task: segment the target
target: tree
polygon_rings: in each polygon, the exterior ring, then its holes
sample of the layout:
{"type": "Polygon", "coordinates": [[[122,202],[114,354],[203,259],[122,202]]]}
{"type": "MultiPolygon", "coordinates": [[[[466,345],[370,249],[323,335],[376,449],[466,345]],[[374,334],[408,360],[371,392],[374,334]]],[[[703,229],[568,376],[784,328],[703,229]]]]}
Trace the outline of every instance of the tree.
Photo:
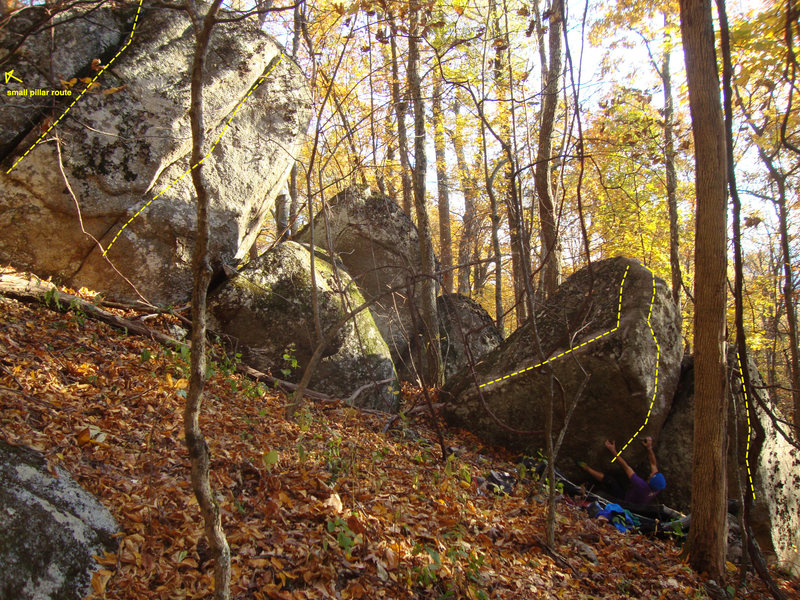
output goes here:
{"type": "Polygon", "coordinates": [[[726,422],[719,416],[727,414],[726,341],[727,195],[726,152],[710,0],[680,0],[681,27],[689,92],[690,109],[695,147],[695,188],[697,200],[695,265],[695,309],[694,332],[695,354],[695,409],[691,512],[692,522],[687,545],[690,563],[696,571],[706,573],[720,585],[724,582],[725,566],[727,498],[725,448],[726,422]]]}
{"type": "MultiPolygon", "coordinates": [[[[670,265],[673,301],[679,308],[682,282],[679,255],[679,240],[677,198],[677,180],[675,162],[674,127],[674,111],[670,63],[671,43],[665,43],[662,55],[662,63],[659,73],[662,83],[665,102],[664,109],[664,155],[666,171],[666,191],[669,216],[670,244],[670,265]]],[[[672,25],[666,12],[664,18],[664,25],[667,30],[671,29],[672,25]]]]}
{"type": "Polygon", "coordinates": [[[796,10],[790,1],[786,7],[786,18],[782,14],[782,8],[777,5],[767,8],[752,22],[741,22],[731,34],[740,39],[738,62],[742,65],[736,81],[736,105],[752,133],[751,140],[768,176],[769,186],[765,195],[774,205],[777,219],[783,283],[782,287],[788,345],[787,369],[796,431],[800,438],[800,350],[798,346],[798,335],[796,288],[792,256],[789,210],[793,188],[797,187],[797,176],[800,171],[800,149],[797,145],[798,111],[793,105],[796,86],[797,66],[793,46],[795,24],[790,14],[796,10]],[[752,38],[760,40],[758,45],[746,43],[752,38]]]}
{"type": "Polygon", "coordinates": [[[454,279],[451,225],[450,220],[449,181],[445,149],[445,136],[444,117],[441,98],[442,94],[442,85],[441,76],[438,70],[434,67],[433,78],[433,92],[432,103],[438,198],[439,220],[439,241],[441,266],[443,271],[442,278],[444,290],[448,293],[452,293],[454,279]]]}
{"type": "Polygon", "coordinates": [[[451,137],[456,158],[460,184],[465,206],[460,237],[458,247],[458,262],[460,266],[458,270],[458,292],[465,295],[470,295],[470,269],[468,265],[473,255],[473,250],[476,246],[479,227],[477,205],[477,180],[471,173],[465,157],[463,124],[464,118],[460,115],[461,99],[457,90],[454,106],[455,127],[451,137]]]}
{"type": "Polygon", "coordinates": [[[206,57],[210,36],[216,20],[216,15],[222,0],[214,0],[204,17],[199,14],[194,0],[190,0],[186,6],[195,30],[195,45],[191,76],[191,101],[190,114],[192,138],[192,179],[197,195],[197,232],[192,258],[193,282],[192,306],[191,367],[190,383],[184,413],[185,440],[191,461],[191,483],[205,523],[205,532],[214,562],[214,595],[217,600],[227,600],[230,596],[230,551],[221,522],[220,508],[211,488],[209,477],[210,452],[199,425],[199,419],[206,374],[206,298],[212,272],[208,260],[208,212],[209,198],[202,175],[203,146],[204,140],[203,85],[206,57]]]}
{"type": "Polygon", "coordinates": [[[405,116],[407,109],[407,102],[400,96],[400,85],[399,62],[397,40],[398,33],[393,14],[389,12],[388,19],[390,29],[391,59],[391,84],[392,102],[396,111],[400,163],[401,163],[402,200],[402,206],[407,215],[411,215],[411,206],[412,186],[408,155],[407,134],[405,122],[405,116]]]}
{"type": "Polygon", "coordinates": [[[547,297],[554,293],[560,282],[560,268],[561,254],[552,185],[553,135],[556,108],[558,101],[562,64],[562,31],[564,15],[564,0],[554,0],[549,12],[549,64],[544,78],[543,101],[540,123],[539,140],[535,171],[535,182],[539,205],[541,248],[543,265],[541,278],[543,295],[547,297]]]}
{"type": "Polygon", "coordinates": [[[436,299],[435,259],[430,222],[426,206],[426,185],[425,181],[427,166],[425,143],[425,113],[419,69],[420,56],[419,39],[421,29],[419,21],[420,9],[416,0],[409,0],[410,22],[408,44],[408,77],[409,91],[413,102],[415,142],[414,147],[413,186],[415,208],[419,237],[422,280],[421,284],[424,355],[425,357],[424,382],[429,385],[439,387],[442,383],[443,374],[436,299]]]}

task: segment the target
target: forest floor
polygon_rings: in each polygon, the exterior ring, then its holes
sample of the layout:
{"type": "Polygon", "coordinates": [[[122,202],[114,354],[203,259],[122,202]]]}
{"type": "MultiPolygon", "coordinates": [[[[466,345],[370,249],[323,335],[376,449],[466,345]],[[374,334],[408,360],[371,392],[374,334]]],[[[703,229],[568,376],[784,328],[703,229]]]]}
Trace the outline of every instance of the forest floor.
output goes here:
{"type": "MultiPolygon", "coordinates": [[[[446,463],[426,417],[399,419],[387,433],[388,415],[362,412],[336,402],[307,402],[294,423],[283,418],[288,396],[234,373],[234,364],[216,347],[200,422],[211,450],[212,484],[219,496],[232,556],[232,597],[237,598],[388,598],[570,598],[690,599],[707,597],[700,578],[681,560],[676,543],[616,531],[560,498],[557,504],[556,548],[545,548],[546,493],[540,482],[527,480],[507,496],[487,492],[477,484],[491,469],[516,473],[513,457],[461,431],[445,430],[446,444],[457,451],[446,463]],[[596,556],[596,564],[585,558],[587,545],[596,556]]],[[[44,453],[50,464],[62,466],[109,509],[121,526],[119,551],[99,558],[102,568],[93,578],[94,599],[210,598],[212,572],[198,508],[189,483],[189,462],[183,439],[183,405],[188,381],[188,353],[174,352],[144,338],[127,335],[76,311],[61,312],[0,297],[0,436],[10,443],[28,445],[44,453]]],[[[749,574],[736,597],[756,599],[769,598],[761,581],[749,574]]],[[[788,598],[800,598],[800,582],[778,579],[788,598]]],[[[146,325],[163,331],[176,317],[163,315],[148,319],[146,325]]],[[[738,582],[737,568],[729,563],[731,583],[738,582]]],[[[406,408],[417,398],[413,392],[403,395],[406,408]]]]}

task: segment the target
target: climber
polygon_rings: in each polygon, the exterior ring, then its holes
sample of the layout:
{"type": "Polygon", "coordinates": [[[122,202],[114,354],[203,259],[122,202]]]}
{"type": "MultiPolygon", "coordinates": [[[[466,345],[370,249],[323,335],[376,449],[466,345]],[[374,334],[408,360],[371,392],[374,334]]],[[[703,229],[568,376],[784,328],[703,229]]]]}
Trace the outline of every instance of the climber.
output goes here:
{"type": "MultiPolygon", "coordinates": [[[[579,467],[588,473],[605,487],[615,497],[631,504],[644,505],[650,503],[657,494],[666,487],[666,481],[664,475],[658,471],[657,463],[653,448],[653,439],[648,436],[642,443],[647,450],[650,467],[650,473],[647,482],[634,472],[634,471],[620,455],[617,459],[631,483],[626,492],[616,479],[592,468],[582,461],[577,462],[579,467]]],[[[606,440],[604,445],[616,457],[617,453],[615,442],[606,440]]]]}

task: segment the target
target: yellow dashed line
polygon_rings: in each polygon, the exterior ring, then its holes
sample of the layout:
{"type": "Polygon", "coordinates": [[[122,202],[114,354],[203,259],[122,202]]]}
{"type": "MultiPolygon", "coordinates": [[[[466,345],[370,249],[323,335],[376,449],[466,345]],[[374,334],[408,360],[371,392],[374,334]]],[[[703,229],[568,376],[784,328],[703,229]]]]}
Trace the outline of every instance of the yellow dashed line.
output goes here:
{"type": "MultiPolygon", "coordinates": [[[[540,363],[526,368],[480,385],[479,388],[485,387],[542,366],[556,359],[566,355],[588,344],[614,332],[619,328],[621,314],[622,298],[625,280],[627,276],[630,266],[627,266],[621,282],[619,295],[618,306],[617,324],[614,328],[599,335],[569,350],[563,352],[540,363]]],[[[652,308],[652,300],[651,305],[652,308]]]]}
{"type": "Polygon", "coordinates": [[[167,187],[152,198],[129,219],[120,229],[115,235],[102,255],[105,256],[126,227],[148,207],[152,202],[171,188],[175,184],[201,164],[211,155],[223,136],[239,109],[255,90],[259,87],[274,68],[278,66],[282,59],[282,55],[278,53],[277,60],[267,72],[261,76],[246,95],[236,106],[227,121],[223,129],[212,145],[208,153],[176,179],[170,183],[167,187]]]}
{"type": "Polygon", "coordinates": [[[67,108],[61,116],[50,125],[50,126],[36,141],[5,173],[8,174],[24,159],[67,114],[74,105],[82,98],[85,93],[91,89],[94,83],[102,74],[120,55],[130,44],[133,38],[142,6],[143,0],[140,0],[135,17],[131,33],[127,42],[106,65],[102,67],[87,86],[67,108]]]}
{"type": "Polygon", "coordinates": [[[745,459],[747,473],[748,475],[750,491],[754,500],[755,500],[755,496],[754,485],[749,462],[749,451],[751,432],[749,408],[749,404],[745,384],[744,374],[740,357],[737,349],[737,360],[742,381],[742,388],[745,401],[747,425],[748,425],[748,432],[746,444],[745,459]]]}
{"type": "Polygon", "coordinates": [[[641,432],[648,423],[657,394],[660,350],[657,339],[653,330],[651,322],[652,309],[654,304],[656,290],[654,273],[650,270],[652,279],[652,294],[647,319],[647,323],[653,337],[657,349],[656,358],[656,365],[654,383],[654,389],[653,394],[644,422],[636,432],[617,453],[611,461],[613,463],[641,432]]]}

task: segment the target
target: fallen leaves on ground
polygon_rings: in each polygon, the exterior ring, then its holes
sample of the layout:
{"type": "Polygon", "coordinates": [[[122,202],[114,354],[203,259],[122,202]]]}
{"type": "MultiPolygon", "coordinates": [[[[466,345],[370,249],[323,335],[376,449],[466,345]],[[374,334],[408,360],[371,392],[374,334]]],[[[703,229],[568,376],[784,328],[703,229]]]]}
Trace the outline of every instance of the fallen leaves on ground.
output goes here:
{"type": "MultiPolygon", "coordinates": [[[[676,545],[638,535],[624,535],[589,518],[580,508],[558,502],[556,559],[544,547],[545,496],[536,483],[518,486],[511,497],[481,492],[476,481],[491,469],[515,469],[503,451],[484,448],[477,439],[463,432],[445,431],[447,443],[459,451],[444,463],[427,419],[401,419],[385,434],[388,418],[335,403],[307,403],[294,423],[283,419],[288,397],[234,373],[234,364],[215,348],[200,422],[211,451],[212,485],[219,499],[232,556],[232,597],[246,599],[500,598],[599,598],[680,599],[705,597],[700,579],[680,561],[676,545]],[[588,562],[586,546],[596,555],[597,563],[588,562]]],[[[0,297],[0,420],[4,439],[43,451],[51,465],[61,465],[107,506],[122,527],[118,552],[97,558],[100,568],[91,580],[93,597],[115,599],[196,598],[211,597],[213,566],[190,483],[182,419],[188,375],[188,356],[116,330],[74,312],[64,314],[0,297]]],[[[761,584],[750,576],[740,597],[768,598],[761,584]]],[[[148,326],[163,328],[177,320],[168,314],[148,317],[148,326]]],[[[781,582],[790,596],[798,597],[797,583],[781,582]]]]}

